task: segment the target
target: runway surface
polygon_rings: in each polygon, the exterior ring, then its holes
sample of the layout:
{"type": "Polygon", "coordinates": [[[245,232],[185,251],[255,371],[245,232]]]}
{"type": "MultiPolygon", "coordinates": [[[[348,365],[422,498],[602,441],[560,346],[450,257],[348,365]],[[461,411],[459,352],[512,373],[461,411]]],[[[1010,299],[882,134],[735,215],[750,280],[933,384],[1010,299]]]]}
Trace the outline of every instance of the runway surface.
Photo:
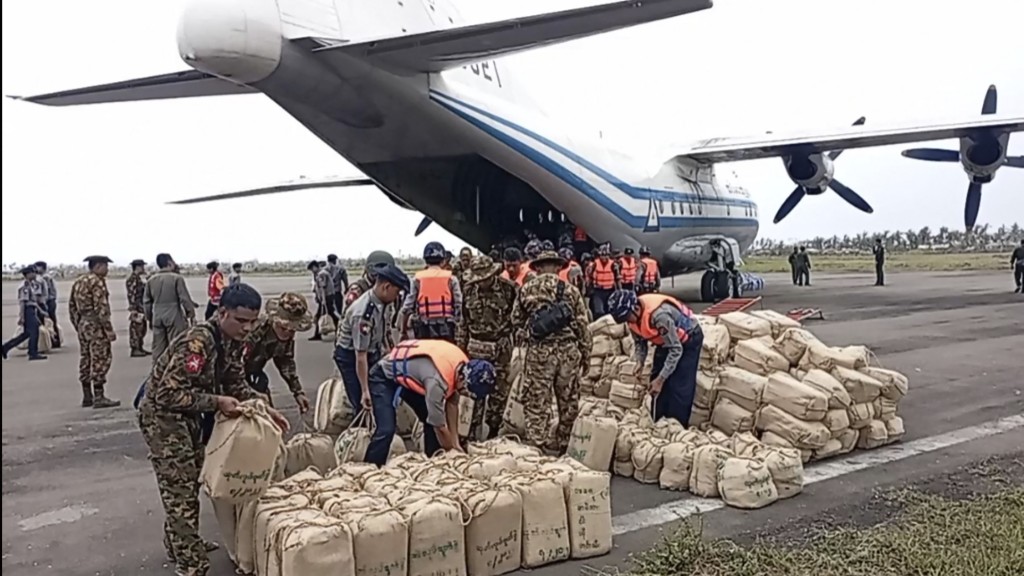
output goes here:
{"type": "MultiPolygon", "coordinates": [[[[582,567],[625,566],[628,554],[651,547],[674,520],[705,511],[705,530],[711,535],[743,538],[828,516],[854,519],[877,488],[896,487],[946,475],[982,460],[1019,455],[1024,444],[1024,381],[1019,377],[1024,346],[1024,297],[1013,294],[1010,274],[891,273],[888,287],[876,288],[866,275],[816,275],[813,287],[796,288],[781,274],[766,277],[765,306],[782,311],[797,307],[823,308],[827,319],[807,322],[808,328],[830,345],[865,344],[873,349],[883,365],[909,374],[912,390],[900,407],[908,432],[903,444],[807,468],[810,482],[802,495],[750,513],[617,478],[612,489],[616,532],[614,552],[605,557],[544,567],[533,574],[577,574],[582,567]]],[[[27,362],[23,351],[17,351],[3,365],[3,572],[7,576],[51,575],[173,574],[163,557],[161,509],[154,480],[130,402],[151,361],[129,357],[124,281],[111,279],[110,288],[117,339],[108,393],[124,402],[125,408],[101,411],[79,408],[80,387],[77,381],[77,343],[74,339],[43,362],[27,362]]],[[[302,339],[297,346],[299,373],[309,396],[332,371],[331,344],[302,339]]],[[[266,296],[288,290],[309,293],[309,277],[247,277],[266,296]]],[[[14,333],[17,315],[14,283],[3,283],[2,334],[14,333]]],[[[282,381],[270,368],[276,402],[297,425],[297,413],[282,381]]],[[[214,576],[234,573],[223,551],[213,554],[214,576]]],[[[219,538],[215,521],[204,500],[203,533],[211,539],[219,538]]],[[[59,283],[61,324],[72,335],[65,311],[70,282],[59,283]]],[[[696,278],[686,278],[673,290],[685,299],[694,299],[696,278]]],[[[188,280],[194,298],[205,306],[205,278],[188,280]]]]}

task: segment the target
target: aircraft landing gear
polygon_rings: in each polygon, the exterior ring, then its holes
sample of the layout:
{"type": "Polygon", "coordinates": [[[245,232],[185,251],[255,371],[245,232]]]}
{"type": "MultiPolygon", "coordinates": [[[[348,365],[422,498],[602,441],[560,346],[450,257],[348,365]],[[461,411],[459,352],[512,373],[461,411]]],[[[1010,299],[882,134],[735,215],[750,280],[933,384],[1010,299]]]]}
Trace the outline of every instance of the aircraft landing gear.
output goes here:
{"type": "Polygon", "coordinates": [[[702,276],[701,281],[700,297],[702,302],[711,303],[726,299],[730,296],[731,286],[731,281],[729,272],[725,270],[706,270],[702,276]]]}

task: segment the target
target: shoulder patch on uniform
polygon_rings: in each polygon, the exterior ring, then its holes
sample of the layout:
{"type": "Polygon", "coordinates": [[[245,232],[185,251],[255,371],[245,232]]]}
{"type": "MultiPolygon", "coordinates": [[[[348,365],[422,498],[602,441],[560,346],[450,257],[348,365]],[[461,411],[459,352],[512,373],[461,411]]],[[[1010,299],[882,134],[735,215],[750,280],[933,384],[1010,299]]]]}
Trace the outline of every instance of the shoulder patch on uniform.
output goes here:
{"type": "Polygon", "coordinates": [[[206,361],[203,355],[195,353],[193,353],[186,358],[185,365],[186,371],[190,374],[200,374],[205,366],[206,361]]]}
{"type": "Polygon", "coordinates": [[[366,320],[362,320],[364,321],[359,322],[359,330],[360,334],[365,335],[369,335],[371,331],[372,327],[372,323],[366,320]]]}
{"type": "Polygon", "coordinates": [[[205,352],[205,345],[204,341],[200,338],[194,338],[188,342],[188,349],[190,353],[197,354],[201,354],[205,352]]]}
{"type": "Polygon", "coordinates": [[[657,331],[658,329],[659,334],[663,336],[668,334],[668,332],[669,332],[667,328],[663,326],[657,326],[657,331]]]}

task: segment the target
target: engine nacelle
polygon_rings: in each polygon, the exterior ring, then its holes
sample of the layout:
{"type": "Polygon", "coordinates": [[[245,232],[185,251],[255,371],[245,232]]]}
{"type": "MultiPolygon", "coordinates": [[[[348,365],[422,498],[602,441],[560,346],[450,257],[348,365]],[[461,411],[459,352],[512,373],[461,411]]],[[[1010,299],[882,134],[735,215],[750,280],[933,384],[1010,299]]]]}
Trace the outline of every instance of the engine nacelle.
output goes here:
{"type": "Polygon", "coordinates": [[[1005,162],[1008,144],[1009,133],[997,134],[985,132],[971,134],[960,139],[960,158],[963,168],[973,182],[980,184],[991,182],[996,172],[1005,162]]]}
{"type": "Polygon", "coordinates": [[[830,158],[820,153],[813,153],[788,156],[784,156],[782,159],[788,175],[795,184],[804,188],[810,194],[819,194],[825,191],[832,181],[834,173],[834,164],[830,158]]]}

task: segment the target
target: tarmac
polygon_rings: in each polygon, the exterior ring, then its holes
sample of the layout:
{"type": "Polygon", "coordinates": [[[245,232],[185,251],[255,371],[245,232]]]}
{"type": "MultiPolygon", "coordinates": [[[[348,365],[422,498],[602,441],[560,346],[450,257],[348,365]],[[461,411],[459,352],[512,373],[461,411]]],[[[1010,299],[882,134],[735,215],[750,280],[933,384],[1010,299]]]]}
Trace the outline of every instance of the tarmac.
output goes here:
{"type": "MultiPolygon", "coordinates": [[[[808,484],[802,494],[754,512],[723,508],[718,501],[697,499],[617,477],[612,483],[615,549],[608,556],[553,565],[530,572],[537,575],[576,574],[588,568],[627,567],[629,554],[648,549],[679,520],[701,511],[706,534],[745,540],[764,533],[783,531],[827,517],[856,524],[876,490],[910,485],[949,475],[984,461],[1015,458],[1024,446],[1024,380],[1019,376],[1024,345],[1024,297],[1012,293],[1012,280],[1007,273],[892,273],[887,287],[874,287],[871,276],[815,274],[813,287],[795,288],[784,275],[767,275],[764,306],[780,311],[810,307],[823,309],[826,319],[807,321],[807,327],[829,345],[868,344],[883,365],[907,373],[911,380],[910,392],[899,408],[908,432],[901,444],[807,467],[808,484]]],[[[2,365],[3,511],[3,571],[5,576],[172,574],[161,545],[163,516],[146,450],[129,403],[151,364],[148,358],[129,358],[124,281],[109,281],[117,337],[107,393],[123,402],[122,408],[103,411],[79,408],[80,387],[77,381],[77,344],[66,315],[70,282],[59,283],[61,325],[70,337],[67,345],[42,362],[27,362],[24,351],[17,351],[2,365]]],[[[300,338],[297,348],[298,372],[312,399],[318,384],[332,373],[331,344],[300,338]]],[[[309,293],[310,283],[307,276],[245,278],[269,297],[285,290],[309,293]]],[[[16,284],[3,283],[2,330],[6,336],[16,331],[16,284]]],[[[276,402],[298,428],[298,415],[284,385],[273,368],[269,369],[276,402]]],[[[697,277],[686,277],[665,288],[685,299],[695,300],[697,277]]],[[[220,539],[216,522],[205,498],[202,531],[207,538],[220,539]]],[[[213,576],[235,573],[224,551],[212,554],[213,576]]],[[[195,299],[205,306],[205,278],[190,278],[189,286],[195,299]]]]}

